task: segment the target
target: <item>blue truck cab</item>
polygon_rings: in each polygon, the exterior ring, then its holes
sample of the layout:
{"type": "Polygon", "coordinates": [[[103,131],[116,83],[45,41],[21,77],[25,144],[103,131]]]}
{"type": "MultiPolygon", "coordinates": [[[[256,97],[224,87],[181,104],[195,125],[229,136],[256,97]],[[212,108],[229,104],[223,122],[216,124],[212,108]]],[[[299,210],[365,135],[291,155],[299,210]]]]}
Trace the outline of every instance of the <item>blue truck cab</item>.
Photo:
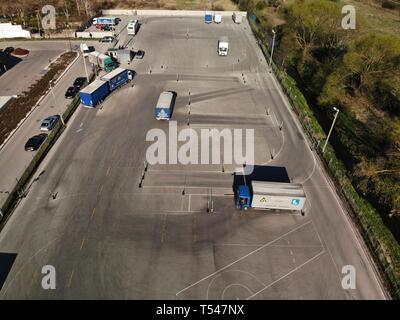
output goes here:
{"type": "Polygon", "coordinates": [[[251,205],[251,201],[250,190],[248,186],[246,185],[240,185],[236,190],[236,208],[237,208],[241,210],[247,210],[251,205]]]}
{"type": "Polygon", "coordinates": [[[213,14],[210,12],[205,12],[205,17],[204,19],[205,23],[209,24],[213,22],[213,14]]]}

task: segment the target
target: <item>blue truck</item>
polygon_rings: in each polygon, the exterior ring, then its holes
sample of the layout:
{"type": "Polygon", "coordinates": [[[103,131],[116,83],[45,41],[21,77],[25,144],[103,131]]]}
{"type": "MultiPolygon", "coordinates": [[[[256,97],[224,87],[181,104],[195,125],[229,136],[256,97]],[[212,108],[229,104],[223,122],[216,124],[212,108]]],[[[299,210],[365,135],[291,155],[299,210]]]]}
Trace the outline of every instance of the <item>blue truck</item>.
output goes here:
{"type": "Polygon", "coordinates": [[[205,17],[204,19],[205,23],[209,24],[213,22],[213,13],[211,12],[205,12],[205,17]]]}
{"type": "Polygon", "coordinates": [[[82,89],[79,94],[81,103],[85,106],[90,107],[94,107],[102,101],[113,91],[124,84],[130,81],[133,77],[133,71],[131,70],[121,68],[117,68],[111,72],[101,77],[100,79],[96,80],[89,85],[82,89]]]}
{"type": "Polygon", "coordinates": [[[165,91],[160,94],[160,95],[158,100],[154,111],[156,119],[159,120],[168,120],[171,118],[174,101],[174,93],[169,91],[165,91]]]}

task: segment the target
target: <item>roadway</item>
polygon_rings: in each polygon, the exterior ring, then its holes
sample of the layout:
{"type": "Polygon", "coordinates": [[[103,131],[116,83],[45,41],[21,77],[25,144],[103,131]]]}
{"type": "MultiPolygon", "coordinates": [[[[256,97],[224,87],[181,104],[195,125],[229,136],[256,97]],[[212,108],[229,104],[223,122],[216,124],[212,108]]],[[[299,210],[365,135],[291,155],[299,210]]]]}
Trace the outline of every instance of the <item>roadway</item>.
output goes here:
{"type": "MultiPolygon", "coordinates": [[[[64,97],[67,88],[72,85],[76,77],[85,77],[84,65],[81,55],[78,60],[74,62],[70,69],[59,79],[53,89],[56,100],[49,92],[43,99],[34,109],[15,132],[8,141],[0,150],[0,170],[2,178],[0,182],[0,207],[9,195],[5,192],[10,192],[17,183],[17,178],[19,178],[34,156],[35,152],[25,152],[24,146],[28,139],[32,136],[39,133],[41,121],[50,115],[62,113],[72,101],[64,97]]],[[[49,64],[49,52],[53,54],[53,60],[66,50],[65,45],[65,41],[35,41],[29,42],[25,41],[23,42],[11,42],[6,45],[25,48],[31,51],[30,55],[20,63],[0,77],[0,86],[5,90],[5,94],[11,94],[7,88],[18,88],[12,94],[20,94],[22,89],[30,86],[44,74],[45,69],[49,64]],[[24,73],[20,70],[24,68],[24,73]],[[43,57],[38,60],[37,57],[43,57]]],[[[92,41],[91,43],[100,50],[104,51],[109,45],[92,41]]],[[[72,41],[73,49],[78,50],[80,41],[72,41]]],[[[91,71],[88,63],[88,72],[91,71]]]]}
{"type": "MultiPolygon", "coordinates": [[[[116,91],[97,109],[78,108],[67,128],[38,170],[42,175],[31,185],[27,197],[20,203],[0,235],[0,251],[18,254],[0,294],[3,299],[331,299],[384,299],[385,295],[366,251],[320,164],[311,150],[298,122],[271,74],[247,23],[236,25],[226,19],[219,25],[205,25],[201,18],[178,18],[146,17],[140,19],[143,24],[131,47],[147,51],[144,60],[134,60],[131,66],[138,74],[133,83],[116,91]],[[168,130],[168,123],[155,121],[153,111],[159,93],[164,90],[173,90],[179,93],[172,119],[177,121],[179,129],[239,128],[255,130],[255,161],[257,165],[285,166],[292,182],[303,183],[308,200],[305,215],[256,211],[239,212],[234,207],[232,192],[232,173],[235,166],[229,164],[222,170],[221,165],[149,165],[141,189],[138,184],[144,165],[146,149],[150,145],[145,140],[147,131],[156,128],[168,130]],[[52,264],[57,270],[57,289],[46,291],[41,288],[41,267],[52,264]],[[344,265],[353,265],[356,271],[356,290],[344,290],[341,285],[342,277],[341,270],[344,265]],[[229,56],[220,58],[216,52],[217,38],[227,34],[231,40],[229,56]],[[207,202],[211,198],[214,204],[214,213],[207,213],[207,202]],[[51,198],[50,193],[57,193],[56,199],[51,198]]],[[[119,42],[127,42],[127,34],[121,33],[119,42]]]]}

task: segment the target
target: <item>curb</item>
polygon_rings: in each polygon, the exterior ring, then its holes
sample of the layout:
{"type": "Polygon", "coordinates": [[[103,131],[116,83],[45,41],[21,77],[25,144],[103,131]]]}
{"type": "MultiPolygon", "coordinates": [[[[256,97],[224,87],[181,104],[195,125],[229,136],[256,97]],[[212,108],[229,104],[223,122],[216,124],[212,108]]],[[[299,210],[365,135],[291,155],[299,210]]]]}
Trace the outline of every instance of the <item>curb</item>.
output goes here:
{"type": "MultiPolygon", "coordinates": [[[[4,148],[9,141],[14,135],[17,131],[22,125],[37,108],[50,91],[48,88],[44,95],[41,96],[35,105],[17,125],[10,133],[4,141],[0,146],[0,151],[4,148]]],[[[56,85],[59,81],[64,75],[80,57],[79,52],[77,56],[67,67],[60,75],[56,80],[55,83],[56,85]]]]}

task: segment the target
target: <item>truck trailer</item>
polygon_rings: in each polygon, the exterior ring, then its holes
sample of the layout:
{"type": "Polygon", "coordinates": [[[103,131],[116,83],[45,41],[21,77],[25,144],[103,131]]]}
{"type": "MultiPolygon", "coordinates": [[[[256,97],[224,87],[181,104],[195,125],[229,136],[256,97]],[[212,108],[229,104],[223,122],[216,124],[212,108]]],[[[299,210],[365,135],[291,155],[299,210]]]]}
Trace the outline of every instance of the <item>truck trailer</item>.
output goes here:
{"type": "Polygon", "coordinates": [[[109,56],[99,52],[97,51],[93,51],[95,52],[90,52],[88,56],[89,62],[95,66],[105,71],[109,72],[113,70],[117,67],[117,65],[113,59],[109,56]]]}
{"type": "Polygon", "coordinates": [[[118,24],[118,20],[114,17],[95,17],[97,18],[93,18],[93,26],[94,24],[96,28],[101,28],[104,26],[114,26],[118,24]]]}
{"type": "Polygon", "coordinates": [[[126,69],[122,68],[117,68],[111,72],[101,77],[100,80],[104,81],[108,83],[109,91],[113,91],[124,84],[130,81],[133,77],[133,71],[131,70],[126,69]]]}
{"type": "Polygon", "coordinates": [[[246,210],[249,208],[269,210],[299,211],[302,212],[306,201],[306,197],[301,184],[274,182],[259,181],[253,180],[251,183],[250,187],[245,184],[238,185],[235,193],[236,201],[236,207],[241,210],[246,210]]]}
{"type": "Polygon", "coordinates": [[[171,118],[173,106],[174,98],[174,94],[169,91],[165,91],[160,94],[160,95],[155,108],[155,116],[157,120],[168,120],[171,118]]]}
{"type": "Polygon", "coordinates": [[[217,23],[218,24],[222,22],[222,15],[219,13],[215,13],[214,16],[214,23],[217,23]]]}
{"type": "Polygon", "coordinates": [[[100,80],[96,80],[84,88],[79,92],[80,98],[81,103],[85,106],[92,107],[94,107],[106,97],[109,93],[109,87],[107,82],[100,80]]]}
{"type": "Polygon", "coordinates": [[[218,55],[221,56],[227,56],[228,52],[229,42],[228,43],[228,39],[225,35],[218,40],[218,55]]]}
{"type": "Polygon", "coordinates": [[[130,64],[134,56],[134,52],[132,50],[128,49],[122,49],[114,48],[110,48],[109,50],[108,48],[107,54],[114,59],[118,61],[119,64],[130,64]]]}

